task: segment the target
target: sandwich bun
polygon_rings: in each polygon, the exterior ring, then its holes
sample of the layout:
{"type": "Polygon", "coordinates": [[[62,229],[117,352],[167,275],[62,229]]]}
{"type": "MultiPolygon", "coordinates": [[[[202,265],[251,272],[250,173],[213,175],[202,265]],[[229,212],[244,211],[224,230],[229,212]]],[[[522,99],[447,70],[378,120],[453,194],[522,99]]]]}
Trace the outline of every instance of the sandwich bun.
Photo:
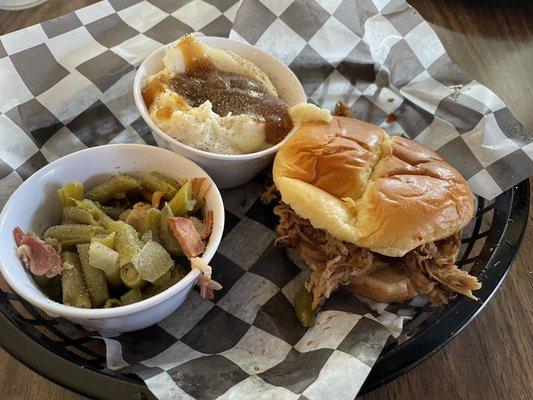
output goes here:
{"type": "Polygon", "coordinates": [[[339,239],[387,256],[400,257],[421,245],[445,238],[462,229],[470,220],[474,211],[474,199],[471,191],[461,174],[430,149],[411,140],[396,136],[391,137],[379,127],[359,120],[343,117],[333,117],[330,122],[306,122],[296,127],[277,153],[273,167],[273,180],[283,199],[298,215],[309,220],[313,227],[324,230],[339,239]]]}

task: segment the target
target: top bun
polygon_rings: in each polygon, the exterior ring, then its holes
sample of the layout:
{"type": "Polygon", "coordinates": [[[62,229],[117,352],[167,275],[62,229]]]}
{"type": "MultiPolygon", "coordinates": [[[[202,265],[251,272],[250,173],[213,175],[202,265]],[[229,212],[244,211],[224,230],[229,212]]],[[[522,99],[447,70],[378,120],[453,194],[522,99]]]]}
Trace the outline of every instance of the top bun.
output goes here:
{"type": "Polygon", "coordinates": [[[391,137],[382,129],[374,125],[346,117],[334,117],[330,123],[312,122],[301,124],[282,145],[275,158],[273,169],[273,178],[284,202],[294,209],[297,214],[308,219],[315,228],[325,230],[338,239],[349,242],[387,256],[399,257],[421,245],[447,237],[462,229],[471,219],[474,209],[473,195],[464,178],[457,171],[431,150],[411,140],[396,136],[391,137]]]}

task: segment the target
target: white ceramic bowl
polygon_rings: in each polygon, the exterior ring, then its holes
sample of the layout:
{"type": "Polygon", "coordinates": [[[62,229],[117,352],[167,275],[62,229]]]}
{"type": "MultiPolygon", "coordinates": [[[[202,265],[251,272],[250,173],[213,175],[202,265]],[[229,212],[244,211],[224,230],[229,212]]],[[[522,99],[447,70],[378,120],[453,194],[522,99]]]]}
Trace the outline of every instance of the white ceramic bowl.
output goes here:
{"type": "MultiPolygon", "coordinates": [[[[142,98],[141,91],[150,76],[159,72],[163,69],[163,57],[169,44],[156,50],[145,59],[137,71],[134,82],[134,97],[139,112],[154,134],[158,146],[167,148],[196,162],[206,170],[221,189],[239,186],[249,181],[269,164],[272,160],[281,143],[270,148],[259,152],[241,155],[222,155],[199,150],[184,144],[171,137],[162,131],[152,119],[142,98]]],[[[279,97],[290,106],[306,101],[305,93],[301,84],[292,71],[280,61],[257,47],[225,38],[215,37],[198,37],[197,40],[213,47],[230,50],[252,61],[268,75],[278,92],[279,97]]]]}
{"type": "MultiPolygon", "coordinates": [[[[209,177],[202,169],[192,162],[170,151],[153,146],[134,144],[117,144],[95,147],[73,153],[55,161],[44,167],[27,179],[13,194],[6,204],[0,216],[0,271],[11,288],[23,298],[52,317],[63,317],[89,328],[98,330],[109,335],[141,329],[159,322],[178,308],[184,301],[199,276],[198,270],[192,270],[179,282],[167,290],[153,297],[131,305],[107,309],[84,309],[67,306],[51,300],[38,288],[31,276],[17,256],[12,231],[18,225],[26,232],[31,230],[39,234],[49,226],[59,223],[61,209],[57,196],[57,189],[69,181],[83,182],[89,188],[101,182],[110,176],[119,172],[140,176],[152,171],[156,171],[171,177],[209,177]]],[[[221,240],[224,222],[224,211],[221,195],[213,183],[206,197],[206,209],[213,210],[214,218],[213,230],[202,259],[209,263],[221,240]]]]}

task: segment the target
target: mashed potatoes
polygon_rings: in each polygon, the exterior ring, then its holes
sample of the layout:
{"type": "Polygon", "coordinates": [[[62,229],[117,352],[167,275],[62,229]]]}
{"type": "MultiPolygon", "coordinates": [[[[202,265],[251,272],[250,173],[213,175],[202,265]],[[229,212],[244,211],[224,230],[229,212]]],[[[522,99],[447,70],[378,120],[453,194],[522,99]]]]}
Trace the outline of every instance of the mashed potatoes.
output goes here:
{"type": "Polygon", "coordinates": [[[175,45],[169,47],[164,58],[165,68],[160,73],[149,78],[148,84],[143,91],[143,95],[153,121],[167,134],[185,144],[204,151],[223,154],[243,154],[256,152],[271,146],[266,140],[265,129],[265,122],[253,115],[228,113],[224,115],[220,115],[213,111],[212,101],[207,100],[196,106],[190,104],[192,102],[172,89],[172,77],[183,73],[195,63],[208,59],[217,70],[249,77],[262,84],[266,91],[277,97],[276,90],[266,74],[251,62],[235,54],[204,45],[189,37],[185,37],[175,45]]]}
{"type": "Polygon", "coordinates": [[[197,107],[188,107],[184,109],[174,108],[170,115],[166,110],[173,102],[172,98],[176,94],[168,91],[161,95],[150,109],[150,114],[159,127],[170,136],[185,144],[195,148],[209,152],[223,154],[245,154],[260,151],[271,146],[265,140],[264,124],[249,115],[229,115],[222,117],[212,111],[211,101],[207,101],[197,107]]]}
{"type": "Polygon", "coordinates": [[[308,104],[297,105],[291,109],[278,97],[274,86],[266,74],[253,63],[231,52],[210,47],[197,41],[191,36],[186,36],[167,49],[164,59],[165,68],[159,73],[150,77],[147,84],[143,89],[143,97],[153,121],[168,135],[189,146],[209,152],[223,154],[246,154],[266,149],[281,141],[287,135],[294,125],[311,120],[326,121],[331,118],[329,112],[308,104]]]}

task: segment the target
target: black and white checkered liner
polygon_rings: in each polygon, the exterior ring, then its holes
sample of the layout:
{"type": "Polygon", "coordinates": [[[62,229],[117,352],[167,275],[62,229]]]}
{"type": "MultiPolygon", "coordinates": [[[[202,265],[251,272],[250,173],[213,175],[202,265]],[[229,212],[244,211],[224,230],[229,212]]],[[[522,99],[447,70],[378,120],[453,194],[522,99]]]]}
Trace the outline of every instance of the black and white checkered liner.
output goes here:
{"type": "Polygon", "coordinates": [[[330,399],[354,399],[390,334],[383,324],[392,331],[402,319],[391,313],[375,314],[347,295],[337,294],[326,303],[318,317],[315,326],[308,330],[301,326],[295,316],[292,303],[295,293],[307,278],[308,273],[292,253],[288,258],[285,250],[273,246],[275,237],[272,212],[263,206],[259,198],[260,183],[252,182],[242,187],[224,191],[223,198],[226,208],[226,227],[220,248],[211,263],[214,279],[224,285],[212,301],[203,301],[195,290],[182,306],[172,315],[156,326],[107,340],[109,367],[140,375],[155,395],[162,399],[330,399]]]}
{"type": "MultiPolygon", "coordinates": [[[[431,27],[402,0],[107,0],[56,19],[0,37],[0,132],[0,207],[24,179],[49,162],[79,149],[108,143],[131,142],[155,144],[151,133],[136,111],[131,90],[136,67],[153,50],[189,32],[200,31],[207,35],[234,37],[254,44],[276,55],[298,74],[311,101],[329,108],[339,99],[345,100],[360,118],[376,123],[392,133],[405,134],[438,151],[462,172],[477,193],[490,199],[533,173],[533,140],[496,95],[472,79],[452,63],[431,27]]],[[[297,324],[290,301],[307,274],[298,265],[298,258],[272,246],[274,236],[271,213],[258,203],[258,183],[253,182],[243,187],[225,192],[226,230],[222,244],[212,263],[216,280],[225,286],[213,302],[201,301],[196,291],[176,313],[155,327],[107,340],[109,366],[140,374],[158,397],[169,399],[259,399],[353,399],[390,334],[401,330],[401,317],[385,312],[379,316],[340,293],[327,302],[314,327],[306,331],[297,324]]]]}

